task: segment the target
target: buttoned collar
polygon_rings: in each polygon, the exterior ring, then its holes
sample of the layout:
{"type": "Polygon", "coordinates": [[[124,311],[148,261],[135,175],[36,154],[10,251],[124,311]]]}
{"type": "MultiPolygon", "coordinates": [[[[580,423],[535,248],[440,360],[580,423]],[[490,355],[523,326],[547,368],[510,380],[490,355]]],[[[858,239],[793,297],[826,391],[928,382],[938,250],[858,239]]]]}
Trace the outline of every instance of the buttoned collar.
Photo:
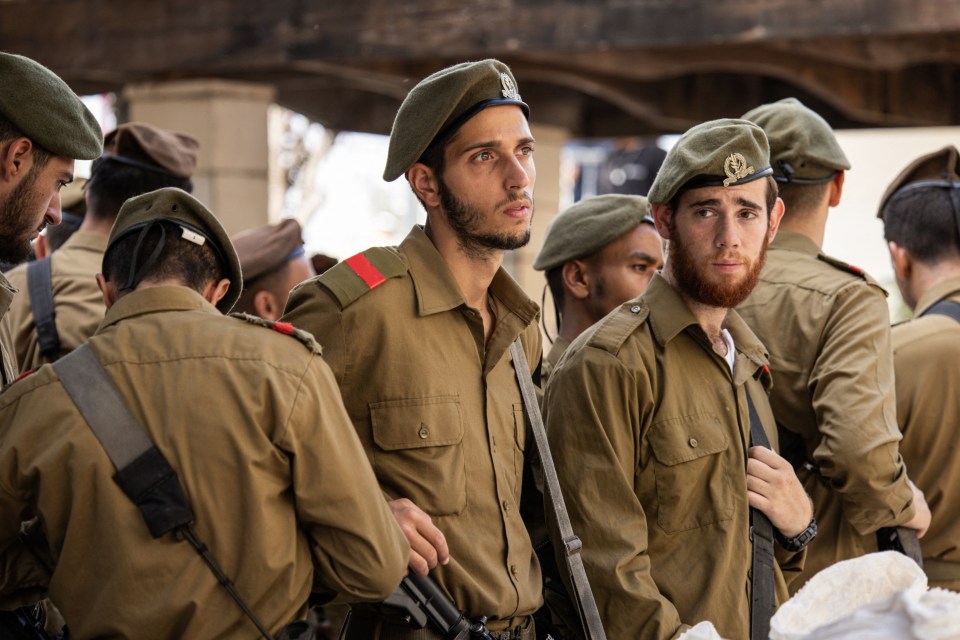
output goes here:
{"type": "MultiPolygon", "coordinates": [[[[419,315],[429,315],[457,308],[466,305],[466,300],[451,271],[421,226],[416,225],[400,245],[400,250],[406,260],[417,295],[419,315]]],[[[497,301],[519,317],[524,324],[528,324],[536,319],[539,308],[523,291],[503,267],[499,267],[488,289],[497,301]]]]}
{"type": "MultiPolygon", "coordinates": [[[[679,334],[685,331],[695,336],[706,347],[711,342],[678,292],[657,272],[643,295],[649,309],[649,322],[655,339],[661,347],[664,347],[679,334]]],[[[769,364],[766,350],[760,341],[738,314],[732,308],[727,314],[722,326],[729,331],[733,338],[738,355],[735,370],[735,378],[739,383],[747,376],[753,376],[757,370],[769,364]],[[750,361],[741,363],[742,357],[750,361]]],[[[723,368],[729,370],[724,361],[723,368]]]]}
{"type": "Polygon", "coordinates": [[[919,301],[915,310],[915,315],[920,316],[937,302],[946,298],[951,297],[960,293],[960,276],[943,280],[932,287],[923,295],[919,301]]]}
{"type": "Polygon", "coordinates": [[[219,311],[211,305],[197,292],[185,286],[169,286],[165,285],[140,289],[130,292],[119,299],[106,313],[96,332],[98,334],[113,325],[133,317],[167,311],[184,311],[191,310],[200,311],[214,315],[221,315],[219,311]]]}

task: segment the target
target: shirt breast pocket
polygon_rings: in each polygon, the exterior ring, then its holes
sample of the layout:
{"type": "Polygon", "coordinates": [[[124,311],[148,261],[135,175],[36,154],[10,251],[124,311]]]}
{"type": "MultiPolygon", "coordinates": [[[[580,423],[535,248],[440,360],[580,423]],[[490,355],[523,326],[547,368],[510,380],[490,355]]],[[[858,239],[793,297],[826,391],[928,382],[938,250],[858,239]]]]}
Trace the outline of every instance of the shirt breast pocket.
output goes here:
{"type": "Polygon", "coordinates": [[[381,484],[387,492],[398,498],[408,498],[430,515],[441,516],[461,513],[466,505],[466,480],[463,447],[463,425],[458,396],[436,396],[432,397],[392,400],[370,404],[372,432],[374,443],[374,469],[381,484]]]}
{"type": "Polygon", "coordinates": [[[708,414],[699,414],[668,419],[652,425],[647,439],[653,453],[657,500],[657,525],[666,532],[684,531],[727,520],[733,516],[735,484],[730,474],[739,471],[728,466],[725,454],[730,444],[718,417],[708,414]]]}

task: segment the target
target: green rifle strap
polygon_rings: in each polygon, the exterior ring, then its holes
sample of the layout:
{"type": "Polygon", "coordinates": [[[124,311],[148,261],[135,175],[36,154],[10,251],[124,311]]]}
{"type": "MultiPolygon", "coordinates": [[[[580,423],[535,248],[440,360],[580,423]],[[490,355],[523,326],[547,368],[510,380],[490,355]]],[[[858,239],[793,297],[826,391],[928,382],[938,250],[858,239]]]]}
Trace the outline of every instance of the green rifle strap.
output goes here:
{"type": "MultiPolygon", "coordinates": [[[[770,632],[770,621],[775,610],[774,571],[774,537],[772,524],[766,515],[757,509],[750,508],[751,519],[750,536],[753,544],[752,563],[750,640],[768,640],[770,632]]],[[[744,386],[748,407],[752,446],[771,447],[749,392],[744,386]]]]}
{"type": "Polygon", "coordinates": [[[574,533],[563,498],[557,474],[549,447],[537,398],[528,363],[524,353],[522,344],[519,338],[511,345],[511,353],[526,412],[540,457],[546,485],[546,496],[551,504],[565,549],[565,558],[575,593],[576,602],[587,640],[606,640],[599,612],[580,556],[581,542],[574,533]]]}
{"type": "Polygon", "coordinates": [[[60,340],[55,321],[56,316],[53,289],[51,256],[30,262],[27,266],[27,288],[31,306],[33,322],[36,330],[39,348],[41,353],[48,361],[52,362],[58,359],[60,351],[60,340]]]}

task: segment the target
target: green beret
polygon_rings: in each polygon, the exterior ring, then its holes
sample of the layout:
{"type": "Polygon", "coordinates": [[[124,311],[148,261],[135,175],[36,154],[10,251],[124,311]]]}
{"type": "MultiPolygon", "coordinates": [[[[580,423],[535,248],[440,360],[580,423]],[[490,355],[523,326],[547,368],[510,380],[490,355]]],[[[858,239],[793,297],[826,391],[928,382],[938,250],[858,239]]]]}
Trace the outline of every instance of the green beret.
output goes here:
{"type": "Polygon", "coordinates": [[[104,156],[118,162],[161,173],[177,178],[189,179],[196,168],[199,142],[188,134],[167,131],[146,123],[133,122],[123,124],[113,131],[107,134],[104,140],[104,156]]]}
{"type": "Polygon", "coordinates": [[[463,63],[444,69],[429,76],[416,85],[405,98],[397,113],[390,136],[387,161],[383,177],[388,183],[403,175],[423,154],[436,139],[443,138],[486,107],[498,105],[518,105],[529,118],[529,109],[519,95],[515,80],[508,66],[494,58],[480,61],[463,63]]]}
{"type": "MultiPolygon", "coordinates": [[[[143,228],[156,221],[169,221],[181,226],[183,234],[175,239],[167,238],[166,241],[189,241],[201,245],[208,241],[218,258],[224,271],[224,276],[230,280],[230,286],[226,294],[216,306],[223,313],[227,313],[236,304],[242,290],[242,271],[236,251],[225,230],[217,218],[198,200],[191,195],[177,188],[167,187],[131,198],[121,207],[109,237],[106,252],[120,239],[143,228]]],[[[127,287],[136,286],[136,282],[127,282],[127,287]]],[[[144,270],[142,264],[137,269],[144,270]]]]}
{"type": "Polygon", "coordinates": [[[897,192],[909,186],[932,186],[943,187],[953,184],[960,188],[960,153],[955,146],[947,146],[939,150],[922,156],[913,161],[899,174],[887,188],[881,199],[878,211],[878,217],[883,218],[884,211],[888,203],[897,192]]]}
{"type": "Polygon", "coordinates": [[[646,220],[652,223],[649,213],[650,208],[645,196],[610,194],[586,198],[572,205],[558,215],[549,225],[543,245],[533,264],[535,270],[548,271],[571,260],[590,256],[646,220]]]}
{"type": "Polygon", "coordinates": [[[706,122],[695,126],[684,133],[667,155],[648,193],[648,199],[651,204],[669,204],[676,194],[687,189],[709,186],[729,186],[743,184],[771,174],[768,142],[761,128],[751,122],[735,119],[723,119],[706,122]]]}
{"type": "Polygon", "coordinates": [[[279,223],[248,230],[235,235],[232,240],[239,257],[244,279],[247,284],[279,268],[295,257],[304,255],[301,225],[295,219],[285,219],[279,223]]]}
{"type": "Polygon", "coordinates": [[[101,155],[103,138],[99,123],[79,98],[62,79],[45,67],[26,57],[0,52],[0,113],[27,137],[43,148],[55,155],[71,159],[90,160],[95,159],[101,155]]]}
{"type": "Polygon", "coordinates": [[[850,169],[850,164],[839,144],[830,125],[818,114],[804,105],[795,98],[788,98],[760,106],[746,113],[742,118],[758,124],[765,131],[771,150],[771,159],[775,180],[781,183],[818,184],[828,181],[839,171],[850,169]]]}

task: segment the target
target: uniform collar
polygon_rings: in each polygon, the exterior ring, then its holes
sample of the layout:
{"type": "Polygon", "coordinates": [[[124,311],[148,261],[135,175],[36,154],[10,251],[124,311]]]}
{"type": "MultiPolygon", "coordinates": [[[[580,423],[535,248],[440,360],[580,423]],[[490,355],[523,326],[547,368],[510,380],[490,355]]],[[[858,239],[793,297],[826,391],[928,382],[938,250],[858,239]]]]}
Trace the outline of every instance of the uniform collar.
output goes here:
{"type": "MultiPolygon", "coordinates": [[[[643,296],[649,309],[649,320],[654,338],[663,347],[683,331],[694,334],[706,345],[710,345],[709,340],[694,316],[678,293],[658,272],[655,274],[643,296]]],[[[752,376],[759,369],[769,364],[766,350],[760,341],[738,314],[732,308],[727,314],[722,326],[729,331],[734,341],[737,352],[736,378],[739,382],[744,375],[752,376]],[[741,365],[742,356],[746,358],[753,366],[741,365]]],[[[724,361],[723,368],[730,371],[724,361]]]]}
{"type": "Polygon", "coordinates": [[[211,305],[198,292],[183,286],[158,286],[136,290],[120,298],[107,312],[96,333],[100,333],[110,326],[136,316],[160,312],[196,310],[216,315],[221,315],[219,311],[211,305]]]}
{"type": "Polygon", "coordinates": [[[929,289],[920,299],[915,310],[915,316],[920,316],[937,302],[960,293],[960,277],[954,277],[941,281],[929,289]]]}
{"type": "Polygon", "coordinates": [[[74,248],[89,250],[101,253],[105,253],[109,238],[102,234],[86,231],[77,231],[71,235],[61,247],[61,249],[74,248]]]}
{"type": "Polygon", "coordinates": [[[821,248],[814,241],[804,234],[782,230],[780,230],[770,245],[770,249],[777,249],[802,253],[808,255],[817,256],[822,254],[821,248]]]}
{"type": "Polygon", "coordinates": [[[2,318],[9,308],[13,300],[14,296],[18,291],[5,277],[1,272],[0,275],[0,318],[2,318]]]}
{"type": "MultiPolygon", "coordinates": [[[[466,304],[462,291],[444,260],[421,226],[416,225],[400,245],[400,250],[406,260],[416,292],[419,311],[420,315],[429,315],[453,309],[466,304]]],[[[490,292],[498,302],[515,314],[526,324],[535,321],[540,308],[522,290],[508,273],[501,266],[495,274],[489,288],[490,292]]]]}
{"type": "Polygon", "coordinates": [[[570,344],[570,342],[564,338],[558,335],[555,339],[548,354],[545,359],[545,362],[550,364],[550,366],[555,366],[568,348],[570,344]]]}

